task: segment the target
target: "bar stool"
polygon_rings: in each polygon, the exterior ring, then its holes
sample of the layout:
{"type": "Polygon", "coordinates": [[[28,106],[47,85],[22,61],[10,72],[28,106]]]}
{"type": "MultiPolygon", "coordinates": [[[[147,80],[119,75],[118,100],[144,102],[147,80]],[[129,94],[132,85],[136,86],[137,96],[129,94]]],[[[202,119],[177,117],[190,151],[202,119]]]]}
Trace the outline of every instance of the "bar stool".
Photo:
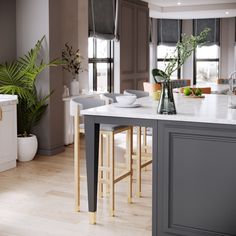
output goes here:
{"type": "MultiPolygon", "coordinates": [[[[132,127],[121,126],[106,124],[101,124],[100,127],[99,137],[100,141],[99,154],[100,154],[99,159],[99,185],[107,184],[109,186],[110,194],[110,214],[114,217],[115,205],[115,183],[116,183],[129,176],[128,187],[128,202],[132,202],[132,137],[132,127]],[[117,132],[127,131],[128,142],[127,147],[128,152],[127,167],[125,171],[119,176],[115,178],[115,171],[114,148],[114,137],[117,132]],[[109,150],[108,157],[108,161],[109,165],[105,166],[104,163],[104,158],[102,153],[103,149],[103,137],[105,134],[108,138],[107,149],[109,150]],[[109,178],[105,179],[104,171],[109,178]]],[[[80,211],[80,150],[79,152],[80,145],[80,141],[79,137],[80,133],[84,133],[84,125],[80,123],[80,111],[83,109],[87,109],[100,106],[105,105],[105,101],[93,96],[88,97],[77,97],[72,99],[70,103],[70,111],[72,116],[74,116],[74,126],[75,132],[74,151],[75,173],[75,199],[76,211],[80,211]]]]}
{"type": "MultiPolygon", "coordinates": [[[[137,196],[140,197],[141,197],[141,191],[142,187],[141,182],[142,176],[142,169],[146,167],[151,164],[152,164],[152,154],[149,152],[150,148],[147,144],[147,128],[145,127],[136,127],[137,131],[137,147],[136,152],[134,152],[132,156],[133,160],[136,160],[137,168],[137,196]],[[142,145],[141,138],[143,134],[143,143],[142,145]]],[[[149,95],[149,93],[144,91],[138,90],[126,90],[125,89],[124,94],[133,94],[137,96],[137,98],[148,97],[149,95]]]]}

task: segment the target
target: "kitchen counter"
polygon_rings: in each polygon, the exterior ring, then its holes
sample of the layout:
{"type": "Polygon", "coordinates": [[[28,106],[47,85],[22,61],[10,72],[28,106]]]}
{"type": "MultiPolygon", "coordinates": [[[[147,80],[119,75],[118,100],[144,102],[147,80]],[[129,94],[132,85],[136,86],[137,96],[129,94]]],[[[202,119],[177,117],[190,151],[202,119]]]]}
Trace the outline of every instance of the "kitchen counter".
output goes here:
{"type": "Polygon", "coordinates": [[[0,94],[0,172],[3,171],[16,167],[17,151],[17,110],[16,108],[18,100],[17,101],[17,96],[11,95],[4,95],[0,94]]]}
{"type": "Polygon", "coordinates": [[[8,95],[0,94],[0,106],[4,106],[17,104],[18,100],[16,95],[8,95]]]}
{"type": "Polygon", "coordinates": [[[83,111],[85,122],[85,129],[86,149],[87,174],[89,211],[94,223],[97,207],[97,199],[99,128],[100,123],[148,127],[152,127],[152,154],[153,158],[152,171],[152,236],[199,236],[236,235],[236,206],[235,202],[236,188],[236,110],[229,109],[227,103],[227,96],[211,94],[202,99],[187,98],[175,93],[177,115],[156,115],[157,103],[147,97],[137,100],[142,106],[138,108],[117,108],[114,104],[83,111]]]}
{"type": "Polygon", "coordinates": [[[113,104],[106,106],[99,107],[86,110],[82,110],[81,113],[85,115],[95,114],[95,112],[97,116],[110,116],[132,118],[146,119],[161,120],[178,121],[201,122],[207,123],[228,124],[232,124],[236,125],[236,109],[228,109],[228,96],[224,95],[219,95],[215,94],[205,95],[205,98],[193,98],[185,97],[180,94],[174,94],[177,112],[177,115],[157,115],[157,108],[158,102],[154,101],[149,97],[138,99],[136,103],[140,104],[142,106],[138,108],[118,108],[113,104]]]}

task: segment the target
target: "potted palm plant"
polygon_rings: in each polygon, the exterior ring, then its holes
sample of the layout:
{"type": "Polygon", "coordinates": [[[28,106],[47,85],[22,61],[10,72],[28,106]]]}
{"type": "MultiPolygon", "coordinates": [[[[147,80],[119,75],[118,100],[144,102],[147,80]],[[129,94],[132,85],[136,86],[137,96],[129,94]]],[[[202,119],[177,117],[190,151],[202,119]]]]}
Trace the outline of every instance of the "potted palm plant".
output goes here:
{"type": "Polygon", "coordinates": [[[45,37],[37,42],[34,48],[29,51],[26,55],[10,63],[0,64],[0,93],[7,94],[11,94],[18,95],[17,115],[18,147],[18,161],[29,161],[33,159],[37,151],[38,144],[36,136],[32,132],[32,128],[36,126],[41,119],[47,108],[48,104],[47,105],[48,100],[52,93],[42,97],[39,97],[35,84],[39,74],[47,68],[51,66],[57,66],[61,64],[61,60],[53,60],[48,63],[44,63],[43,60],[40,60],[40,53],[43,41],[45,37]]]}
{"type": "MultiPolygon", "coordinates": [[[[209,28],[205,28],[200,34],[196,36],[190,35],[191,36],[182,35],[182,40],[176,43],[176,47],[174,52],[171,56],[171,60],[167,63],[164,71],[159,69],[154,69],[154,79],[156,83],[160,83],[162,86],[161,98],[158,107],[158,114],[176,114],[176,110],[175,105],[171,81],[170,78],[173,73],[180,68],[181,68],[188,58],[192,55],[193,51],[198,47],[196,46],[203,46],[206,42],[206,38],[210,30],[209,28]]],[[[167,54],[166,59],[168,55],[167,54]]]]}

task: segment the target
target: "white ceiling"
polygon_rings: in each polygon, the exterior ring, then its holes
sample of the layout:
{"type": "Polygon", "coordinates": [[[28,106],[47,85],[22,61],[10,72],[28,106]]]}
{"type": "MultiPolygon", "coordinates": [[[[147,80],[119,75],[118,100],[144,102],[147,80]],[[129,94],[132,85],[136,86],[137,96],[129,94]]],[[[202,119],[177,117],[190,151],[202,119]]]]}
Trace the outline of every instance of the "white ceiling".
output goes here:
{"type": "Polygon", "coordinates": [[[164,7],[176,6],[179,1],[181,4],[181,6],[185,6],[200,5],[218,4],[232,3],[236,3],[236,0],[178,0],[147,0],[145,1],[159,6],[164,7]]]}
{"type": "Polygon", "coordinates": [[[170,18],[183,19],[206,18],[213,18],[236,17],[236,0],[143,0],[149,3],[150,16],[156,18],[170,18]]]}

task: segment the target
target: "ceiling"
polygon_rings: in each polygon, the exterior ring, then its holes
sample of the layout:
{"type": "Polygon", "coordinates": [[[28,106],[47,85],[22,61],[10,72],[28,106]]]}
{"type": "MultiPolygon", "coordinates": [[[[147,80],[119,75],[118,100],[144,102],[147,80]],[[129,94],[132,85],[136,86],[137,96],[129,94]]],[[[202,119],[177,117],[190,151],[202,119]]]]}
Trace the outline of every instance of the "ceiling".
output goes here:
{"type": "Polygon", "coordinates": [[[236,0],[143,0],[149,3],[150,16],[156,18],[168,18],[183,19],[206,18],[213,18],[236,17],[236,0]]]}

